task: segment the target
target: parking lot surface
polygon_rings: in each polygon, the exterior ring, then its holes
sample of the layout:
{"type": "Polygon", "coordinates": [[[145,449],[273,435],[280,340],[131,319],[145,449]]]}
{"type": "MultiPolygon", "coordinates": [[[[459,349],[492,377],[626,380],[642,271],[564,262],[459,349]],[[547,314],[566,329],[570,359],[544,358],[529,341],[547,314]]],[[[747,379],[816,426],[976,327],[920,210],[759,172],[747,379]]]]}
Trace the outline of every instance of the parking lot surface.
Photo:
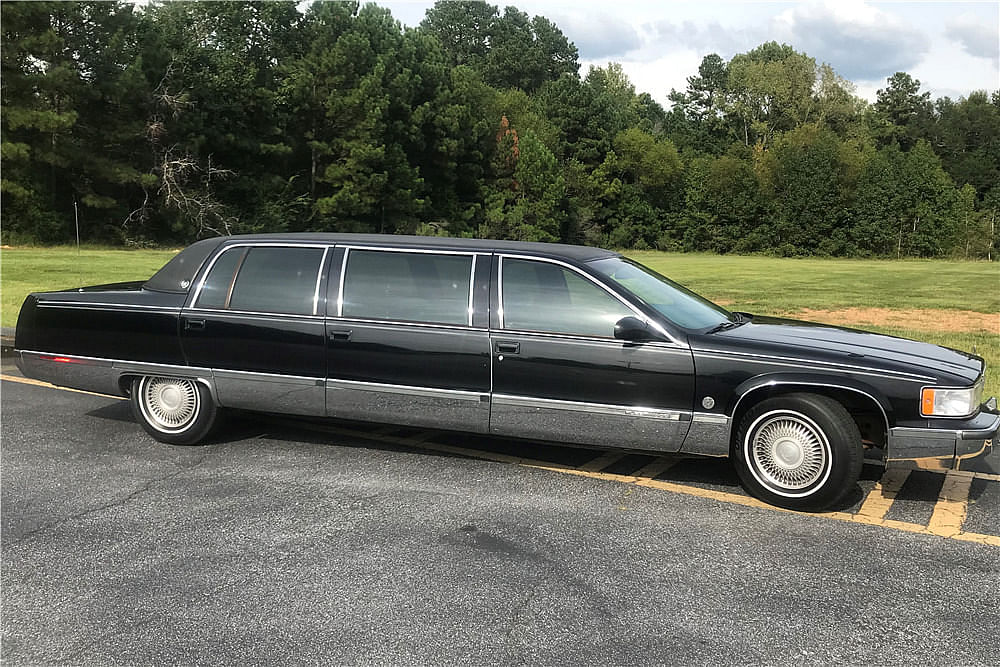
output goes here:
{"type": "Polygon", "coordinates": [[[832,513],[804,514],[775,510],[743,494],[727,462],[564,447],[443,432],[239,414],[205,447],[174,447],[153,442],[133,420],[126,401],[26,383],[6,369],[2,390],[2,659],[5,664],[259,664],[280,662],[342,664],[817,664],[840,663],[1000,665],[1000,487],[995,454],[971,472],[916,471],[891,473],[867,464],[855,494],[832,513]]]}

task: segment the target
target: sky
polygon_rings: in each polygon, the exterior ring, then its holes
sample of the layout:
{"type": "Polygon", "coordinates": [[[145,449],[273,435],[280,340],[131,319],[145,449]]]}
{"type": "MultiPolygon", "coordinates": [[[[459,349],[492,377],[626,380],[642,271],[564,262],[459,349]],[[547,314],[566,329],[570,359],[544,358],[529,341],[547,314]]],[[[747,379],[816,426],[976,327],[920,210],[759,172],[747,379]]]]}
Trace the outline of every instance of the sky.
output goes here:
{"type": "MultiPolygon", "coordinates": [[[[510,0],[490,3],[504,7],[511,4],[530,15],[541,15],[553,21],[578,48],[582,76],[591,65],[604,66],[609,62],[619,62],[639,92],[647,92],[665,106],[670,89],[685,90],[687,77],[695,74],[703,56],[715,52],[727,60],[768,40],[783,42],[831,67],[856,85],[856,94],[872,102],[894,72],[903,70],[921,82],[921,90],[930,92],[932,98],[965,96],[974,90],[1000,90],[1000,2],[865,2],[860,0],[777,2],[615,0],[611,2],[552,0],[510,0]]],[[[376,0],[376,4],[389,8],[396,19],[409,26],[417,26],[433,2],[402,0],[376,0]]]]}

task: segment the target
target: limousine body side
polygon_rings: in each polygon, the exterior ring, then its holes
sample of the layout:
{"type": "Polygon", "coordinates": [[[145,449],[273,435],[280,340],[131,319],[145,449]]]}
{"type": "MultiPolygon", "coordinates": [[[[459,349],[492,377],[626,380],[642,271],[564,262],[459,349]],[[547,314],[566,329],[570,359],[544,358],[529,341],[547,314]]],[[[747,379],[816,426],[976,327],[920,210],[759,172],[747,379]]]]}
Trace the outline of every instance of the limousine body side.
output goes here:
{"type": "Polygon", "coordinates": [[[821,508],[837,501],[858,479],[864,447],[880,451],[888,462],[934,457],[947,466],[982,452],[1000,424],[995,398],[982,402],[984,361],[976,356],[927,344],[858,331],[729,312],[611,251],[578,246],[373,235],[300,234],[225,237],[200,241],[181,252],[150,280],[29,295],[20,313],[16,337],[19,365],[24,375],[84,390],[130,396],[137,419],[158,440],[181,444],[200,442],[212,428],[217,410],[228,408],[376,421],[582,444],[732,457],[745,487],[759,497],[792,508],[821,508]]]}

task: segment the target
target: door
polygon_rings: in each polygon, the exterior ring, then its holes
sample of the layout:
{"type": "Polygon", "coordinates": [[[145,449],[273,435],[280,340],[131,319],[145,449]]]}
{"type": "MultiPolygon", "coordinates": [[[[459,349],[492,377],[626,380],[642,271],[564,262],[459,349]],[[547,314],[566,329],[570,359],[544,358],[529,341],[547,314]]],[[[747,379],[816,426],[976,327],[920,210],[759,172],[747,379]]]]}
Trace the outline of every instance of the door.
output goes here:
{"type": "Polygon", "coordinates": [[[488,318],[489,255],[467,252],[365,247],[338,247],[333,263],[341,268],[338,282],[331,285],[330,314],[327,324],[328,348],[327,415],[335,417],[483,432],[488,430],[490,384],[488,318]]]}
{"type": "Polygon", "coordinates": [[[189,365],[212,369],[220,404],[225,407],[291,414],[323,416],[325,407],[326,345],[322,302],[323,272],[328,246],[319,245],[246,244],[229,247],[215,257],[193,296],[191,305],[181,312],[181,341],[189,365]]]}
{"type": "Polygon", "coordinates": [[[578,268],[555,260],[502,255],[497,274],[499,308],[490,334],[493,359],[493,388],[490,432],[502,435],[620,447],[678,451],[690,424],[694,386],[693,361],[689,347],[673,342],[630,343],[614,339],[614,324],[624,316],[644,316],[578,268]]]}

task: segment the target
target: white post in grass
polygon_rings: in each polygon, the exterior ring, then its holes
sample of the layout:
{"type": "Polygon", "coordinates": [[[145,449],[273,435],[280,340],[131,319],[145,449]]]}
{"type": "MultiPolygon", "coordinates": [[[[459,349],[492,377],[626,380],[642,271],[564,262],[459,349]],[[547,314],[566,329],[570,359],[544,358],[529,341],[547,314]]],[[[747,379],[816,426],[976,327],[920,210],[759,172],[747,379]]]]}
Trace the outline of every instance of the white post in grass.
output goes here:
{"type": "Polygon", "coordinates": [[[75,227],[76,233],[76,246],[77,244],[78,256],[80,253],[80,234],[79,229],[78,208],[77,201],[75,197],[74,198],[73,204],[74,208],[75,227]]]}

